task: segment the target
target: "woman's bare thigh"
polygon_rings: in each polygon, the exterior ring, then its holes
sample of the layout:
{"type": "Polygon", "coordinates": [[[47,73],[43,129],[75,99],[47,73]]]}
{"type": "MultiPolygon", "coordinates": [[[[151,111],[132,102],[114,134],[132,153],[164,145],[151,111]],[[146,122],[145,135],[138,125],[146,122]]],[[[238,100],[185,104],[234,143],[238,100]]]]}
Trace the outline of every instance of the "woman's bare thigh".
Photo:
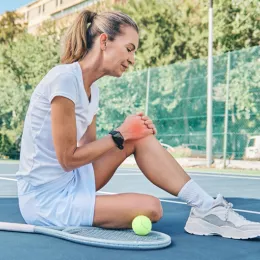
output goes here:
{"type": "Polygon", "coordinates": [[[134,141],[126,141],[124,145],[124,149],[120,150],[119,148],[115,147],[111,149],[97,159],[92,162],[92,163],[94,170],[96,187],[96,191],[100,190],[111,178],[115,172],[117,168],[121,165],[124,160],[134,152],[134,141]]]}
{"type": "Polygon", "coordinates": [[[96,196],[95,210],[94,215],[93,226],[97,226],[107,228],[130,228],[132,221],[136,216],[140,215],[144,215],[150,218],[151,222],[156,222],[162,217],[163,211],[160,201],[158,198],[148,195],[136,193],[122,193],[124,194],[106,195],[100,195],[96,196]]]}

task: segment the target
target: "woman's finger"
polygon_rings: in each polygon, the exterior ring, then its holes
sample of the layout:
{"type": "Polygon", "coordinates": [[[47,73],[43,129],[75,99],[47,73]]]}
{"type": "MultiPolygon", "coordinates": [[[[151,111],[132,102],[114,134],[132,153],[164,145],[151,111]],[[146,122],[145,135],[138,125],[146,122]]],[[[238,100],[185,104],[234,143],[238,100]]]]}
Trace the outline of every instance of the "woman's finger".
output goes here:
{"type": "Polygon", "coordinates": [[[141,117],[145,114],[142,112],[137,112],[136,114],[137,116],[141,116],[141,117]]]}
{"type": "Polygon", "coordinates": [[[144,121],[149,120],[151,119],[147,116],[143,115],[142,118],[142,120],[146,120],[144,121]]]}
{"type": "Polygon", "coordinates": [[[152,120],[147,120],[143,122],[147,125],[152,124],[153,124],[152,120]]]}
{"type": "Polygon", "coordinates": [[[147,127],[150,128],[155,128],[154,124],[147,124],[147,127]]]}
{"type": "Polygon", "coordinates": [[[150,124],[146,126],[148,127],[146,128],[152,129],[154,134],[157,134],[157,132],[156,128],[154,124],[150,124]]]}
{"type": "Polygon", "coordinates": [[[145,121],[147,125],[147,122],[149,122],[149,124],[153,123],[153,121],[147,116],[142,116],[141,119],[145,121]]]}
{"type": "Polygon", "coordinates": [[[147,134],[154,134],[154,130],[153,129],[149,129],[147,128],[145,132],[147,134]]]}

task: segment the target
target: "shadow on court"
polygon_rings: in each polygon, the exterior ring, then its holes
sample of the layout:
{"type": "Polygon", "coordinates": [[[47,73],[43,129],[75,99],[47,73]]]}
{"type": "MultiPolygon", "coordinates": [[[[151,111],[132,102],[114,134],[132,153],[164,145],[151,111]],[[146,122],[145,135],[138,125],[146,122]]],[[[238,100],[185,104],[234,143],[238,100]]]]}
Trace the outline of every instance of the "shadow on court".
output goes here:
{"type": "MultiPolygon", "coordinates": [[[[141,251],[137,250],[123,250],[107,249],[82,245],[56,238],[35,234],[31,234],[12,232],[6,232],[0,231],[0,260],[23,259],[30,260],[35,259],[44,260],[48,259],[53,260],[71,260],[75,259],[79,260],[110,259],[139,260],[152,259],[207,260],[230,260],[234,259],[239,260],[255,260],[260,259],[260,239],[244,240],[235,240],[227,239],[216,236],[196,236],[185,233],[184,226],[189,214],[190,209],[187,205],[162,202],[164,210],[164,216],[159,222],[153,225],[153,230],[163,232],[171,236],[172,240],[172,245],[165,249],[141,251]]],[[[0,198],[0,221],[9,222],[24,223],[18,207],[18,202],[17,198],[0,198]]],[[[260,207],[260,200],[254,199],[228,198],[228,201],[234,204],[234,208],[247,211],[259,211],[260,207]]],[[[253,221],[260,221],[260,214],[255,214],[247,212],[240,212],[240,214],[253,221]]]]}

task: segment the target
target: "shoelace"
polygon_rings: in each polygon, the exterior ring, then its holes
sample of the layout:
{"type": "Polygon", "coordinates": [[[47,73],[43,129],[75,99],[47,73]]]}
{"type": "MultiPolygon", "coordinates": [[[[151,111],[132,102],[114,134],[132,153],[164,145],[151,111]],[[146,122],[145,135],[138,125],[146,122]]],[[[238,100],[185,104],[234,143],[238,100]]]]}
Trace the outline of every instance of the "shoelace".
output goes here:
{"type": "Polygon", "coordinates": [[[236,216],[242,220],[249,222],[251,221],[245,220],[247,219],[233,210],[233,204],[229,202],[229,203],[225,200],[224,199],[225,203],[225,206],[227,210],[226,213],[225,218],[227,222],[230,211],[231,212],[236,215],[236,216]]]}

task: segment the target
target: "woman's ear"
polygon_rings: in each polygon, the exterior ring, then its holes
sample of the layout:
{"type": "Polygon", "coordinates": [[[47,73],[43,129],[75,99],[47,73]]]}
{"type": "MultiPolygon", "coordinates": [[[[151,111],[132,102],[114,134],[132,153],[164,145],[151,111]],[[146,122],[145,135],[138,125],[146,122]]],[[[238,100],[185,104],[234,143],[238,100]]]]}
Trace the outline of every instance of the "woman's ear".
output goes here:
{"type": "Polygon", "coordinates": [[[103,33],[100,35],[100,47],[103,52],[105,50],[107,46],[107,42],[108,38],[107,34],[103,33]]]}

